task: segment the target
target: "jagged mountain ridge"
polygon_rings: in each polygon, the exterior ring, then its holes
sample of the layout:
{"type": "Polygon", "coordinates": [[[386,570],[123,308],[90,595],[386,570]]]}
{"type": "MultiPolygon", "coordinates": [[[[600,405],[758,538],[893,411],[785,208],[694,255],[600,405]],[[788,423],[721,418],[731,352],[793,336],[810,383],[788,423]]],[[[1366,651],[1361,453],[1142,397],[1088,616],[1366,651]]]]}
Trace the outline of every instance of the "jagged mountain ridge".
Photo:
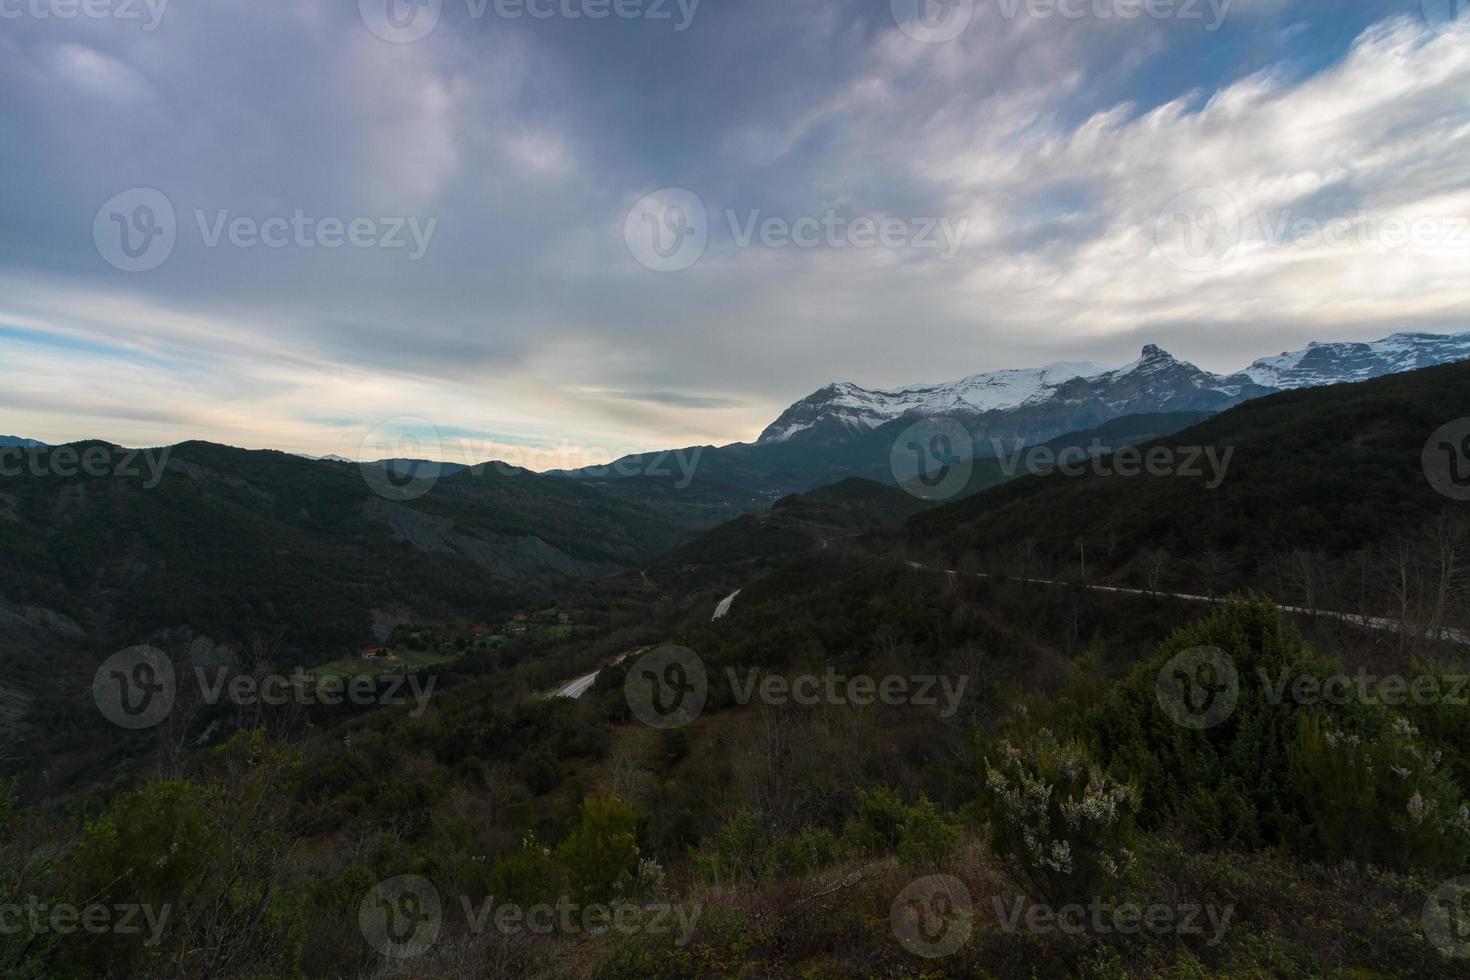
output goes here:
{"type": "Polygon", "coordinates": [[[782,443],[795,437],[826,442],[848,440],[900,419],[947,415],[966,422],[983,421],[992,429],[1004,412],[1020,424],[999,427],[1026,431],[1025,418],[1047,419],[1068,415],[1067,409],[1076,408],[1074,429],[1130,414],[1178,411],[1219,411],[1275,391],[1359,381],[1470,358],[1470,332],[1445,336],[1422,333],[1399,333],[1374,343],[1314,343],[1303,349],[1261,359],[1231,376],[1213,374],[1173,357],[1155,345],[1146,346],[1138,360],[1115,370],[1091,363],[1060,363],[1037,369],[1007,370],[968,377],[952,383],[879,391],[845,383],[832,384],[793,404],[761,434],[757,444],[782,443]]]}

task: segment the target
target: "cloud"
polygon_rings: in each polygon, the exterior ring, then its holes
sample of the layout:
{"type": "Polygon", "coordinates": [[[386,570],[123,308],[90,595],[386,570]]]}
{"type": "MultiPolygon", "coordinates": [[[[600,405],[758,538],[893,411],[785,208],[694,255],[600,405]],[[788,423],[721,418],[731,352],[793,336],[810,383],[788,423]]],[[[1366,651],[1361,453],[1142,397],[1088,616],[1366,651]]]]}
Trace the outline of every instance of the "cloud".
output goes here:
{"type": "Polygon", "coordinates": [[[415,44],[384,43],[361,24],[354,5],[223,4],[173,9],[152,33],[108,22],[10,21],[0,43],[0,167],[17,193],[0,196],[0,326],[0,359],[26,378],[0,398],[7,430],[52,441],[95,434],[138,444],[190,437],[342,455],[385,417],[417,416],[453,433],[496,432],[491,446],[543,445],[566,457],[753,438],[786,404],[835,379],[886,387],[1066,359],[1126,363],[1148,341],[1220,371],[1313,339],[1365,339],[1404,329],[1466,329],[1470,287],[1448,226],[1469,215],[1470,48],[1384,0],[1234,3],[1218,32],[1181,22],[1008,19],[984,2],[966,33],[946,44],[921,44],[896,27],[887,0],[752,3],[704,6],[682,34],[654,22],[469,19],[453,4],[432,36],[415,44]],[[437,219],[422,260],[386,248],[209,248],[196,215],[263,220],[437,219]],[[969,222],[953,259],[922,248],[741,247],[726,214],[740,218],[969,222]],[[178,242],[163,266],[134,276],[108,266],[91,239],[97,207],[127,187],[158,188],[179,214],[178,242]],[[632,202],[668,186],[692,189],[708,207],[708,249],[683,273],[655,273],[636,262],[623,239],[632,202]],[[1208,187],[1224,192],[1242,227],[1228,262],[1182,270],[1159,245],[1160,214],[1208,187]],[[1382,240],[1384,224],[1440,222],[1439,239],[1396,248],[1382,240]],[[1299,232],[1313,224],[1351,231],[1341,243],[1299,232]]]}

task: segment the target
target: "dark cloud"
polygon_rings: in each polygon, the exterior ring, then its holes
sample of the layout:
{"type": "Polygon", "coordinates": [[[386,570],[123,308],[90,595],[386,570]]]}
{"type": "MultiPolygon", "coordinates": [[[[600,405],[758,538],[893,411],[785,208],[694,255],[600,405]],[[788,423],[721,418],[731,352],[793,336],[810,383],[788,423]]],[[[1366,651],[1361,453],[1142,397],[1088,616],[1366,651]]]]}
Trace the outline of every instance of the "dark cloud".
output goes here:
{"type": "Polygon", "coordinates": [[[1465,213],[1469,46],[1438,36],[1385,0],[1235,0],[1217,32],[1183,21],[1005,18],[997,0],[979,0],[970,29],[946,44],[921,44],[896,27],[888,0],[700,2],[686,31],[668,21],[471,18],[466,0],[445,0],[443,22],[416,44],[388,44],[366,28],[354,3],[167,5],[156,30],[110,20],[7,19],[0,49],[0,267],[0,356],[30,372],[11,392],[8,427],[51,442],[107,429],[126,442],[197,436],[331,453],[387,416],[425,417],[442,429],[531,446],[692,444],[752,438],[783,405],[834,379],[885,387],[1065,359],[1129,360],[1149,341],[1219,370],[1310,339],[1363,338],[1428,324],[1462,328],[1470,300],[1453,256],[1262,248],[1249,240],[1226,268],[1188,275],[1159,260],[1152,225],[1170,198],[1201,185],[1228,186],[1246,209],[1336,214],[1355,209],[1446,217],[1465,213]],[[900,219],[912,232],[933,218],[968,224],[953,259],[920,248],[741,245],[726,212],[741,220],[900,219]],[[624,243],[625,217],[641,196],[664,187],[689,188],[707,208],[708,249],[683,272],[650,272],[624,243]],[[102,204],[128,188],[157,188],[176,210],[177,240],[166,261],[149,272],[119,272],[100,255],[92,233],[102,204]],[[231,245],[231,226],[297,218],[310,230],[278,247],[231,245]],[[320,228],[371,221],[373,246],[323,245],[320,228]],[[381,239],[408,221],[429,229],[420,258],[381,239]]]}

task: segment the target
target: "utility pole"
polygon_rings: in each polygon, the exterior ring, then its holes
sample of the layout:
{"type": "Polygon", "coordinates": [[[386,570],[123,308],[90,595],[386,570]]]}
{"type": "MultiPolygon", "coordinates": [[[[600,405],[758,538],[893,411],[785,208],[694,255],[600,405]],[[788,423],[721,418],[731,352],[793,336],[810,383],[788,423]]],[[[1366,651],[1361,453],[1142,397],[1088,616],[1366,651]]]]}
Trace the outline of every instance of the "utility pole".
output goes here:
{"type": "Polygon", "coordinates": [[[1085,541],[1080,535],[1075,542],[1079,548],[1082,578],[1086,580],[1085,553],[1085,541]]]}

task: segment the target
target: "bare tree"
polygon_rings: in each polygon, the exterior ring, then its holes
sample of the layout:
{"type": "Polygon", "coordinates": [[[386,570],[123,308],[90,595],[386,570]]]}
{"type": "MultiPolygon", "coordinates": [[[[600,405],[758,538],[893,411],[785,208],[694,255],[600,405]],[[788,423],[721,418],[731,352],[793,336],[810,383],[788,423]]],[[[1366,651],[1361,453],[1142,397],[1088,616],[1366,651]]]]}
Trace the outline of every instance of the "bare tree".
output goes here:
{"type": "Polygon", "coordinates": [[[1433,590],[1430,597],[1429,634],[1437,639],[1446,625],[1445,618],[1453,599],[1461,590],[1463,577],[1466,571],[1465,558],[1465,526],[1461,520],[1442,513],[1429,530],[1428,563],[1433,579],[1433,590]]]}
{"type": "Polygon", "coordinates": [[[1197,566],[1202,576],[1208,594],[1212,599],[1218,596],[1231,563],[1229,557],[1219,549],[1211,547],[1205,550],[1197,562],[1197,566]]]}
{"type": "Polygon", "coordinates": [[[1171,557],[1169,552],[1161,549],[1146,549],[1141,556],[1144,564],[1148,590],[1153,594],[1157,595],[1164,570],[1171,557]]]}
{"type": "Polygon", "coordinates": [[[1318,608],[1318,597],[1319,560],[1317,555],[1310,551],[1299,549],[1290,554],[1286,567],[1289,578],[1307,611],[1315,616],[1318,608]]]}
{"type": "Polygon", "coordinates": [[[1393,602],[1395,615],[1402,628],[1400,635],[1401,647],[1408,642],[1415,588],[1417,558],[1411,541],[1400,535],[1383,547],[1380,553],[1384,568],[1389,595],[1393,602]]]}

